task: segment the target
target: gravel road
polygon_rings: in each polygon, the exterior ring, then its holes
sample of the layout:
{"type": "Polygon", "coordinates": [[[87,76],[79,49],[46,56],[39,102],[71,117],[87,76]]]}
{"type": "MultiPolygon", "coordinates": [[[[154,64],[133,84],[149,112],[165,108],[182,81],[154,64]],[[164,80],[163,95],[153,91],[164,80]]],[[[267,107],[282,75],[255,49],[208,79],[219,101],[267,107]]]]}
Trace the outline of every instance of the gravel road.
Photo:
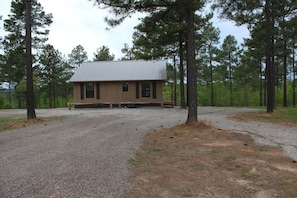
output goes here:
{"type": "MultiPolygon", "coordinates": [[[[121,109],[80,109],[68,110],[64,109],[36,110],[37,116],[42,117],[65,115],[69,117],[41,123],[18,129],[0,133],[0,197],[98,197],[111,198],[118,197],[129,188],[128,179],[130,175],[128,160],[133,157],[140,145],[146,133],[157,129],[170,127],[185,122],[188,111],[177,108],[167,109],[155,108],[121,109]]],[[[289,156],[297,161],[297,137],[296,128],[283,127],[270,124],[251,122],[241,123],[226,119],[234,114],[247,111],[255,111],[255,109],[221,108],[214,107],[198,107],[199,119],[208,121],[219,128],[230,129],[243,133],[250,133],[259,143],[282,146],[289,156]]],[[[0,116],[16,116],[26,115],[26,110],[0,110],[0,116]]]]}

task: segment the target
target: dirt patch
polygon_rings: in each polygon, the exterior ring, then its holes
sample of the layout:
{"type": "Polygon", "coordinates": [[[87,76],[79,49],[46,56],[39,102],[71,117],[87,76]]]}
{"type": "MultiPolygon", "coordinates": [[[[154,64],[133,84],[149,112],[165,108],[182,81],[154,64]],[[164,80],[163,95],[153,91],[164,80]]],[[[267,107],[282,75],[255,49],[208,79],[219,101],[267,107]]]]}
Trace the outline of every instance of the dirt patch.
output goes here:
{"type": "Polygon", "coordinates": [[[260,145],[254,142],[250,136],[216,128],[204,122],[200,122],[192,124],[184,124],[171,128],[153,132],[147,135],[143,145],[135,158],[129,161],[133,174],[131,180],[133,187],[122,197],[221,197],[297,197],[297,169],[296,162],[285,156],[280,149],[267,146],[260,145]]]}
{"type": "Polygon", "coordinates": [[[1,121],[1,118],[0,121],[0,132],[8,130],[23,128],[39,123],[44,123],[44,127],[45,126],[48,124],[46,123],[47,121],[56,120],[58,119],[63,120],[61,119],[67,116],[62,116],[60,117],[54,117],[40,118],[32,119],[28,120],[24,118],[16,118],[16,120],[12,119],[10,120],[12,121],[1,121]]]}
{"type": "Polygon", "coordinates": [[[32,119],[28,120],[24,118],[16,118],[16,120],[12,119],[10,120],[12,121],[1,121],[0,119],[0,123],[2,126],[0,128],[0,132],[3,131],[8,130],[21,128],[30,126],[31,125],[39,123],[44,122],[55,119],[58,119],[56,118],[40,118],[32,119]]]}
{"type": "Polygon", "coordinates": [[[30,125],[38,123],[43,122],[46,120],[44,119],[29,119],[31,120],[26,120],[12,121],[7,123],[7,125],[8,127],[13,129],[18,128],[30,126],[30,125]]]}
{"type": "Polygon", "coordinates": [[[1,116],[0,119],[0,132],[7,130],[16,129],[26,127],[31,125],[34,124],[42,122],[46,121],[43,119],[34,119],[28,120],[25,118],[19,117],[21,118],[7,118],[1,119],[1,116]]]}

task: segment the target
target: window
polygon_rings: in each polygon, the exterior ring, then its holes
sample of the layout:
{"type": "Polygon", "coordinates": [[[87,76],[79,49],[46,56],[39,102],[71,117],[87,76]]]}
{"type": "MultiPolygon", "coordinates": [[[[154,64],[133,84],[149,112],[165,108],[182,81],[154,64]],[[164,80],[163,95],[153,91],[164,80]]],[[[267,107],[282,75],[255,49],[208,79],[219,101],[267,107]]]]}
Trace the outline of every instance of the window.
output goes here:
{"type": "Polygon", "coordinates": [[[142,97],[150,97],[150,83],[148,82],[143,82],[141,86],[142,88],[142,97]]]}
{"type": "Polygon", "coordinates": [[[98,82],[96,82],[96,99],[100,99],[100,83],[98,82]]]}
{"type": "Polygon", "coordinates": [[[152,84],[153,86],[152,90],[153,88],[153,98],[155,99],[157,96],[156,90],[157,92],[156,88],[156,84],[155,80],[152,84]]]}
{"type": "Polygon", "coordinates": [[[139,82],[136,82],[136,98],[139,99],[139,94],[140,96],[139,91],[139,82]]]}
{"type": "Polygon", "coordinates": [[[86,83],[86,98],[94,98],[94,83],[86,83]]]}
{"type": "Polygon", "coordinates": [[[80,83],[80,98],[83,99],[84,99],[84,83],[80,83]]]}
{"type": "Polygon", "coordinates": [[[128,82],[126,82],[122,84],[122,91],[124,92],[128,92],[128,82]]]}

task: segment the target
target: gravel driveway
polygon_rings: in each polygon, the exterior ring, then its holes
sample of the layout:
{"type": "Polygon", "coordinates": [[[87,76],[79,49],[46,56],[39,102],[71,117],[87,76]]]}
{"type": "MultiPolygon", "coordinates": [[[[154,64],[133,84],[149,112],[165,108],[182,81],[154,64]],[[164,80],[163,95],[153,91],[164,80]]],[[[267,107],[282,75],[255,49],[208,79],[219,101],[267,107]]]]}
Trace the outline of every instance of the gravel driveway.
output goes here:
{"type": "MultiPolygon", "coordinates": [[[[46,117],[55,115],[67,115],[71,117],[37,124],[23,128],[0,133],[0,197],[105,197],[118,197],[129,188],[128,179],[130,175],[128,160],[133,157],[142,142],[144,135],[149,132],[164,127],[170,127],[185,122],[188,111],[177,108],[169,109],[153,108],[121,109],[75,109],[70,111],[65,109],[36,110],[37,117],[46,117]]],[[[227,117],[243,111],[256,111],[252,109],[220,108],[214,107],[199,107],[199,119],[208,121],[220,128],[237,130],[236,131],[253,135],[256,140],[262,143],[281,146],[293,159],[297,160],[297,138],[296,129],[254,122],[240,123],[226,119],[227,117]]],[[[13,116],[26,115],[26,110],[1,110],[0,116],[13,116]]]]}

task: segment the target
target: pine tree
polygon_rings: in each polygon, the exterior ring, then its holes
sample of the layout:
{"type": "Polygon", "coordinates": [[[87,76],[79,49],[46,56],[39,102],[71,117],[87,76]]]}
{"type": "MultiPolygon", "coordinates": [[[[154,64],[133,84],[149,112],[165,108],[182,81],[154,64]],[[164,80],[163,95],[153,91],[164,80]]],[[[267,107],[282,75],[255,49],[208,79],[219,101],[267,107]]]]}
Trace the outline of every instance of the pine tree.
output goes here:
{"type": "Polygon", "coordinates": [[[112,54],[110,54],[109,47],[105,46],[100,46],[102,47],[97,48],[96,53],[95,51],[93,61],[110,61],[114,60],[114,57],[116,57],[112,54]]]}
{"type": "Polygon", "coordinates": [[[62,76],[67,75],[67,71],[65,67],[65,65],[63,61],[62,54],[51,45],[47,44],[44,48],[41,53],[39,57],[39,71],[40,81],[42,89],[46,90],[47,95],[49,100],[49,106],[50,108],[57,107],[56,103],[58,95],[58,90],[61,89],[61,85],[64,84],[65,80],[62,76]]]}
{"type": "Polygon", "coordinates": [[[273,112],[275,96],[274,95],[274,71],[273,56],[274,50],[273,52],[274,42],[274,31],[273,27],[274,23],[273,15],[274,9],[272,5],[272,0],[259,1],[247,0],[248,1],[240,0],[236,1],[230,0],[216,0],[212,8],[220,10],[221,17],[230,19],[236,22],[237,25],[247,24],[249,29],[253,29],[265,17],[265,24],[266,30],[265,34],[266,54],[266,69],[267,91],[267,112],[273,112]]]}
{"type": "Polygon", "coordinates": [[[166,9],[154,13],[149,16],[145,17],[139,25],[135,27],[135,31],[133,35],[134,52],[136,57],[139,59],[152,59],[167,58],[179,55],[179,70],[180,92],[180,102],[181,108],[186,108],[185,95],[185,88],[184,81],[185,74],[184,63],[186,36],[186,25],[184,15],[180,10],[174,12],[172,11],[170,12],[166,9]]]}
{"type": "Polygon", "coordinates": [[[82,45],[77,45],[77,46],[73,48],[71,52],[68,56],[69,61],[71,65],[72,65],[74,69],[78,69],[83,62],[87,61],[88,58],[87,53],[82,45]]]}
{"type": "MultiPolygon", "coordinates": [[[[265,73],[267,88],[267,112],[272,112],[275,104],[275,91],[274,89],[276,81],[275,80],[275,68],[279,68],[277,64],[275,64],[275,59],[277,50],[276,43],[278,36],[277,31],[282,25],[282,19],[290,19],[296,15],[297,11],[297,2],[294,0],[285,0],[281,1],[277,0],[265,0],[261,1],[245,0],[240,0],[236,1],[230,0],[216,0],[213,7],[221,11],[221,17],[230,19],[234,21],[239,25],[246,24],[251,31],[260,26],[264,27],[265,55],[265,62],[266,66],[265,73]]],[[[283,46],[282,51],[286,52],[287,50],[285,46],[287,42],[283,42],[283,46]]],[[[287,62],[283,56],[284,65],[287,62]]],[[[286,73],[286,66],[284,66],[284,73],[286,73]]],[[[282,36],[284,40],[286,40],[284,34],[282,36]]],[[[285,101],[286,97],[284,94],[284,99],[285,101]]],[[[285,30],[283,33],[287,32],[285,30]]],[[[286,102],[284,101],[284,105],[286,102]]]]}
{"type": "Polygon", "coordinates": [[[124,43],[124,45],[122,49],[121,50],[121,51],[124,55],[125,56],[120,59],[122,60],[135,60],[136,58],[134,53],[134,49],[132,46],[131,49],[127,43],[124,43]]]}
{"type": "Polygon", "coordinates": [[[220,31],[217,27],[216,29],[211,22],[208,22],[204,28],[203,27],[202,38],[198,41],[200,41],[200,45],[202,45],[197,53],[201,60],[200,66],[200,70],[198,67],[198,73],[200,81],[202,81],[201,84],[206,84],[206,85],[210,84],[211,89],[210,94],[210,105],[213,106],[215,105],[214,96],[215,95],[214,88],[214,72],[216,64],[216,60],[218,55],[218,49],[217,45],[219,44],[219,37],[220,31]]]}
{"type": "Polygon", "coordinates": [[[245,39],[244,44],[245,47],[247,47],[247,52],[244,54],[249,56],[247,57],[244,56],[244,61],[250,68],[251,66],[250,70],[257,71],[258,71],[259,81],[259,105],[262,106],[266,106],[266,88],[265,90],[266,84],[266,74],[265,69],[262,64],[265,64],[265,45],[262,45],[263,41],[264,39],[265,41],[265,21],[260,21],[257,26],[254,27],[250,32],[251,39],[245,39]],[[253,67],[258,66],[258,69],[253,67]]]}
{"type": "Polygon", "coordinates": [[[237,64],[237,53],[238,51],[237,42],[234,36],[228,35],[224,40],[221,48],[220,57],[221,63],[220,67],[222,68],[223,75],[221,75],[225,78],[222,80],[226,82],[226,84],[229,84],[230,98],[230,106],[233,106],[233,86],[234,76],[233,71],[237,64]]]}
{"type": "MultiPolygon", "coordinates": [[[[8,19],[4,20],[4,30],[9,33],[4,37],[3,41],[3,45],[5,60],[5,64],[2,65],[2,72],[5,77],[5,81],[15,84],[17,86],[21,80],[25,78],[26,74],[26,51],[29,52],[30,49],[26,50],[26,20],[26,13],[26,7],[27,3],[31,4],[31,20],[27,24],[32,26],[31,28],[27,27],[28,33],[27,35],[29,36],[29,30],[31,30],[32,40],[31,39],[32,48],[36,50],[40,49],[46,40],[49,32],[47,28],[52,22],[52,15],[44,12],[42,7],[40,3],[35,0],[28,1],[16,0],[11,1],[11,13],[8,19]]],[[[18,98],[18,107],[22,108],[21,94],[17,92],[18,98]]],[[[28,63],[30,66],[31,62],[28,58],[28,63]]],[[[31,81],[31,76],[29,76],[29,80],[31,81]]],[[[30,85],[29,89],[32,89],[32,86],[30,85]]],[[[32,98],[32,95],[27,99],[32,98]]],[[[30,69],[29,67],[29,72],[31,73],[30,69]]],[[[27,43],[29,46],[29,41],[27,43]]]]}
{"type": "Polygon", "coordinates": [[[36,115],[34,105],[34,97],[33,78],[33,74],[32,61],[33,63],[32,56],[32,29],[31,31],[32,25],[31,9],[32,10],[31,0],[26,0],[26,9],[25,13],[26,17],[25,16],[26,30],[26,34],[25,38],[26,46],[26,63],[27,83],[27,94],[26,92],[27,98],[27,104],[26,102],[27,108],[27,119],[35,119],[36,115]]]}

